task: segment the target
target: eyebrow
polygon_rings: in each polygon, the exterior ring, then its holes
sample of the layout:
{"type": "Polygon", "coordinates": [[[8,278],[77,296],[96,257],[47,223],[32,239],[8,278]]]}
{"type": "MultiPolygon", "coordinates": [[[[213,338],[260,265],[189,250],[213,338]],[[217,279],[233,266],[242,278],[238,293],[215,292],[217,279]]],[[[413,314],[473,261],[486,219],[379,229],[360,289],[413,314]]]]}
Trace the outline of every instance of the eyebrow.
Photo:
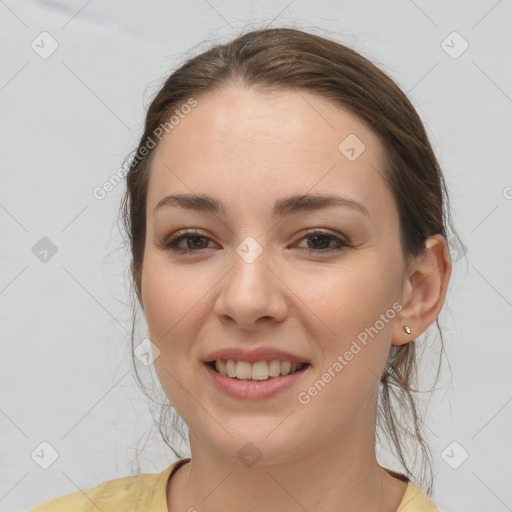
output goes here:
{"type": "MultiPolygon", "coordinates": [[[[347,207],[359,211],[365,215],[370,216],[369,212],[365,206],[351,199],[342,197],[335,195],[308,195],[296,195],[283,198],[276,201],[272,212],[274,217],[283,217],[294,214],[312,211],[335,206],[342,207],[347,207]]],[[[225,216],[226,210],[222,202],[210,196],[203,194],[176,194],[169,195],[161,199],[154,209],[154,213],[161,208],[172,206],[178,206],[187,209],[211,213],[221,216],[225,216]]]]}

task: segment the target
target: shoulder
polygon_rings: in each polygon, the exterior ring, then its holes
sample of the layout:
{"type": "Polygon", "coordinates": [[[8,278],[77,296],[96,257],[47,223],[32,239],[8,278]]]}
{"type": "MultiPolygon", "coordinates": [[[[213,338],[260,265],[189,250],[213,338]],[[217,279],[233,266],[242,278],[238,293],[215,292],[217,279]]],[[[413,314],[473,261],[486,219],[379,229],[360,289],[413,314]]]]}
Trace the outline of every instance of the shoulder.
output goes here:
{"type": "Polygon", "coordinates": [[[167,482],[170,475],[180,461],[176,461],[160,473],[150,474],[144,474],[113,479],[102,483],[96,486],[71,493],[58,497],[32,508],[27,512],[99,512],[133,512],[145,510],[159,510],[160,505],[165,504],[167,482]]]}
{"type": "Polygon", "coordinates": [[[104,512],[118,511],[129,512],[135,512],[138,506],[148,492],[148,488],[154,488],[161,474],[139,475],[114,479],[102,483],[96,486],[60,496],[33,508],[28,512],[96,512],[100,510],[104,512]]]}
{"type": "Polygon", "coordinates": [[[411,481],[409,481],[404,495],[397,512],[439,512],[439,510],[433,501],[418,487],[411,481]]]}

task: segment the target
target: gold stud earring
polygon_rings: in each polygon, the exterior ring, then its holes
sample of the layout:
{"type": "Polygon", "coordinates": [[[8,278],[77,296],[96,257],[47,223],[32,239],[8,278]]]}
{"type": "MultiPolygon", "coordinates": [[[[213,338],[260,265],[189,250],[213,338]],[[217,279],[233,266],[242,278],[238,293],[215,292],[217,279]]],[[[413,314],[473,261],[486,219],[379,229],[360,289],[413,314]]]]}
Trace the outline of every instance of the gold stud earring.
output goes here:
{"type": "Polygon", "coordinates": [[[411,329],[408,325],[404,325],[403,328],[403,329],[406,334],[411,334],[412,330],[411,329]]]}

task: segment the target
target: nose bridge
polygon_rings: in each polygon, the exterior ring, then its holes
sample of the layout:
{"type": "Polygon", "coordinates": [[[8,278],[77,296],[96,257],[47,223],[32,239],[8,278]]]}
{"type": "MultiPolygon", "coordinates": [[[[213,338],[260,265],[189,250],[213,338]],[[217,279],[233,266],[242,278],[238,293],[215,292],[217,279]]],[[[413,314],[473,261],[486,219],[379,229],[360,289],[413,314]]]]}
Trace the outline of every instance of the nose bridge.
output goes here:
{"type": "Polygon", "coordinates": [[[274,274],[268,267],[270,263],[270,251],[264,247],[252,237],[246,237],[236,248],[234,252],[231,271],[227,274],[215,307],[215,312],[224,318],[229,317],[241,326],[249,327],[262,317],[273,317],[280,321],[285,313],[285,303],[280,285],[274,274]]]}
{"type": "Polygon", "coordinates": [[[238,299],[245,299],[249,298],[254,301],[259,300],[268,294],[272,285],[269,281],[269,271],[267,267],[269,256],[269,250],[264,248],[261,244],[251,237],[246,237],[236,248],[233,258],[233,268],[228,279],[229,281],[230,295],[233,297],[239,295],[238,299]]]}

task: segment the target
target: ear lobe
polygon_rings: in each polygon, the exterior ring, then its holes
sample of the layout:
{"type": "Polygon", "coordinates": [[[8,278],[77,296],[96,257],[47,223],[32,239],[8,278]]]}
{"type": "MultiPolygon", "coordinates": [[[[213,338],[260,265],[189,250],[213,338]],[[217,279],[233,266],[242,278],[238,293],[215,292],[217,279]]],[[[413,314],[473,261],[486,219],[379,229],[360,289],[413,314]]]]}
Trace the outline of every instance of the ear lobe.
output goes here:
{"type": "Polygon", "coordinates": [[[411,264],[403,286],[402,297],[402,303],[403,307],[393,329],[392,340],[392,345],[402,345],[419,337],[434,322],[442,308],[445,300],[448,283],[451,273],[452,265],[446,240],[443,236],[438,234],[428,238],[425,243],[425,249],[411,264]],[[408,326],[411,332],[407,334],[405,326],[408,326]]]}

